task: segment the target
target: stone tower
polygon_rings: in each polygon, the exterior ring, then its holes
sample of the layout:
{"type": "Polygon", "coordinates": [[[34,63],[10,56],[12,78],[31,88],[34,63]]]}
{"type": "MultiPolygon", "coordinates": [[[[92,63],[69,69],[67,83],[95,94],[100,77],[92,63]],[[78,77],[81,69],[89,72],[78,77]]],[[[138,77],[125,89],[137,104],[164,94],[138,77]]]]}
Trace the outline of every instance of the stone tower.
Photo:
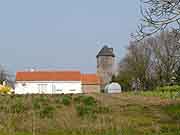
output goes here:
{"type": "Polygon", "coordinates": [[[114,73],[114,72],[115,56],[113,50],[113,48],[109,48],[108,46],[104,46],[99,52],[97,56],[96,55],[97,61],[97,74],[100,78],[101,84],[101,89],[104,89],[105,85],[109,83],[111,80],[114,73]]]}

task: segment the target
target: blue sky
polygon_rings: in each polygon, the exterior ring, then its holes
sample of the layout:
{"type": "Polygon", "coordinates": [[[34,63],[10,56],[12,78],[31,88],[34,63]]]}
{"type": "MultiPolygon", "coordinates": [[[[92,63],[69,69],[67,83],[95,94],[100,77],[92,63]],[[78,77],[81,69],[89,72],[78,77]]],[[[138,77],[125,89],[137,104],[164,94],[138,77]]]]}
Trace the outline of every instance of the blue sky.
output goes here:
{"type": "Polygon", "coordinates": [[[33,68],[38,69],[52,69],[67,70],[71,69],[80,70],[83,72],[96,72],[96,55],[101,47],[106,44],[114,48],[118,61],[122,58],[126,52],[125,50],[128,44],[130,38],[130,34],[136,30],[140,18],[139,7],[139,0],[66,0],[0,0],[0,63],[12,72],[33,68]]]}

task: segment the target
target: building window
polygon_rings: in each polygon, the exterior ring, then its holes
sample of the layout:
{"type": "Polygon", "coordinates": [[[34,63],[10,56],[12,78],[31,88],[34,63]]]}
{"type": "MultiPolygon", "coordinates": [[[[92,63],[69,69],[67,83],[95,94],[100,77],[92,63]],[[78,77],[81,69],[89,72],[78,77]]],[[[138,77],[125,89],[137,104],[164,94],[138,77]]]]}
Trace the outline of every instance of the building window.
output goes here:
{"type": "Polygon", "coordinates": [[[26,83],[22,83],[23,88],[25,85],[26,87],[26,83]]]}
{"type": "Polygon", "coordinates": [[[56,89],[56,91],[62,91],[62,89],[56,89]]]}
{"type": "Polygon", "coordinates": [[[47,90],[47,84],[38,84],[39,93],[45,93],[47,90]]]}

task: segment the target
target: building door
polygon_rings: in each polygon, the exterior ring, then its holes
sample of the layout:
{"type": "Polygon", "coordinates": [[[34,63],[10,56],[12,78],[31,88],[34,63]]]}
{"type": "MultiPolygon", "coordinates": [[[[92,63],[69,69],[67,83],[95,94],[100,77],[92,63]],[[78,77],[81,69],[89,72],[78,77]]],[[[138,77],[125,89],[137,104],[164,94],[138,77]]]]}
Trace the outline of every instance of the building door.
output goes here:
{"type": "Polygon", "coordinates": [[[52,94],[56,94],[56,85],[54,84],[52,84],[52,94]]]}

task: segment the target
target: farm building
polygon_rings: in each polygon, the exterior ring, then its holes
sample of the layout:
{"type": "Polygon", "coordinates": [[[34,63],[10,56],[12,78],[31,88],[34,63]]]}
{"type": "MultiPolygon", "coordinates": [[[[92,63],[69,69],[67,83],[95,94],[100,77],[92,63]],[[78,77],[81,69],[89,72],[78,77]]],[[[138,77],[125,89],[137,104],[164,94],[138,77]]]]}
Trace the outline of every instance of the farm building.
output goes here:
{"type": "Polygon", "coordinates": [[[71,94],[84,93],[99,92],[100,90],[99,77],[94,74],[82,74],[78,71],[26,71],[22,72],[17,72],[16,75],[15,94],[68,94],[73,93],[71,94]]]}
{"type": "Polygon", "coordinates": [[[102,90],[104,90],[105,86],[111,82],[112,77],[114,73],[115,59],[115,55],[113,49],[114,48],[109,48],[108,46],[104,46],[98,53],[96,57],[97,61],[97,73],[95,74],[81,74],[80,71],[33,71],[17,72],[16,75],[15,94],[60,94],[65,93],[63,94],[74,93],[88,93],[99,92],[102,90]]]}
{"type": "Polygon", "coordinates": [[[92,74],[82,74],[81,77],[82,85],[83,93],[98,93],[96,92],[100,93],[100,79],[96,76],[98,75],[92,74]]]}

